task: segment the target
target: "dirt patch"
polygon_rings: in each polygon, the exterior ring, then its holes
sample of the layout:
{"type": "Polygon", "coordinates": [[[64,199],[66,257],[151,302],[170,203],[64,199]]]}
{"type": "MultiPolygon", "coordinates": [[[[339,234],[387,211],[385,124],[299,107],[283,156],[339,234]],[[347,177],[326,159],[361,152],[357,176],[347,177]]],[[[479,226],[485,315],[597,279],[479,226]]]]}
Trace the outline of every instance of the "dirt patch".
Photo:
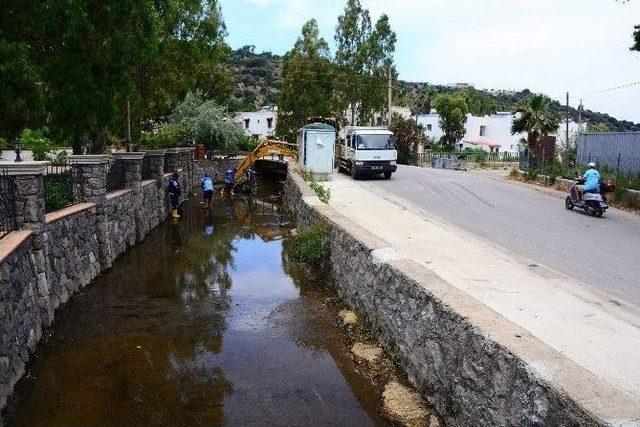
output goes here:
{"type": "Polygon", "coordinates": [[[391,381],[385,388],[383,395],[385,411],[392,420],[406,426],[425,426],[434,427],[440,425],[436,417],[431,414],[422,400],[418,393],[408,388],[396,381],[391,381]]]}
{"type": "Polygon", "coordinates": [[[341,310],[338,315],[342,319],[343,325],[356,325],[358,322],[358,318],[356,313],[350,310],[341,310]]]}
{"type": "Polygon", "coordinates": [[[365,360],[370,363],[373,363],[381,357],[383,353],[382,349],[379,346],[358,342],[352,346],[351,352],[358,357],[365,360]]]}

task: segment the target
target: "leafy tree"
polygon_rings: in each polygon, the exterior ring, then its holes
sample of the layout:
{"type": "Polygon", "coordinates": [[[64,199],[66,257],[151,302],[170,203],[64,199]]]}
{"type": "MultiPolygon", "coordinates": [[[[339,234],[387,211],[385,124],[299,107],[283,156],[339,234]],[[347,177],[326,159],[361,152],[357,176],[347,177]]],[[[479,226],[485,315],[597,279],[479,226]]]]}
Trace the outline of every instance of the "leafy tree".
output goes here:
{"type": "Polygon", "coordinates": [[[393,114],[391,125],[389,128],[394,134],[396,144],[396,148],[398,152],[398,163],[412,165],[417,164],[417,149],[419,145],[427,146],[428,140],[425,135],[423,127],[411,119],[404,119],[401,115],[393,114]]]}
{"type": "Polygon", "coordinates": [[[75,153],[81,151],[85,140],[91,152],[102,151],[108,131],[118,134],[123,133],[127,100],[131,103],[134,132],[139,124],[168,114],[172,105],[190,90],[200,89],[210,98],[223,99],[230,90],[230,78],[223,65],[229,48],[224,43],[225,29],[216,0],[116,0],[112,1],[56,0],[29,2],[18,0],[0,1],[0,36],[10,42],[28,45],[28,63],[38,77],[37,86],[43,89],[45,109],[52,129],[60,138],[72,141],[75,153]]]}
{"type": "Polygon", "coordinates": [[[439,116],[439,124],[444,133],[440,140],[440,144],[447,150],[454,150],[456,145],[465,135],[465,126],[467,118],[468,109],[465,98],[461,93],[451,95],[447,94],[439,94],[435,99],[434,104],[439,116]]]}
{"type": "Polygon", "coordinates": [[[482,116],[495,114],[498,109],[498,105],[494,98],[485,92],[474,89],[466,89],[460,93],[464,96],[470,113],[476,116],[482,116]]]}
{"type": "Polygon", "coordinates": [[[307,118],[314,116],[332,116],[332,110],[333,67],[329,57],[329,50],[327,42],[320,36],[316,21],[313,19],[304,24],[301,35],[297,40],[292,50],[283,57],[282,90],[279,103],[278,122],[276,131],[278,136],[290,141],[295,140],[297,130],[305,124],[307,118]]]}
{"type": "Polygon", "coordinates": [[[527,144],[530,150],[534,150],[539,138],[554,132],[558,129],[560,118],[557,114],[552,112],[549,107],[550,99],[542,94],[536,94],[527,101],[519,105],[514,111],[517,115],[513,122],[511,131],[514,135],[518,133],[527,132],[527,144]]]}
{"type": "Polygon", "coordinates": [[[209,149],[230,152],[236,152],[244,137],[244,131],[239,125],[229,120],[226,116],[224,107],[218,105],[212,100],[204,100],[201,93],[188,93],[185,98],[174,110],[170,117],[170,124],[179,124],[187,130],[190,141],[204,145],[209,149]]]}
{"type": "Polygon", "coordinates": [[[368,10],[363,9],[359,0],[348,0],[343,15],[339,16],[336,30],[335,39],[337,46],[335,61],[337,67],[336,88],[336,110],[343,111],[350,107],[349,120],[353,125],[357,116],[359,123],[370,123],[375,112],[384,112],[386,108],[386,102],[387,80],[390,72],[395,73],[392,69],[396,40],[396,36],[390,27],[388,18],[385,14],[380,17],[373,28],[368,10]]]}
{"type": "Polygon", "coordinates": [[[436,95],[436,92],[434,88],[428,85],[426,85],[418,94],[415,99],[413,103],[413,109],[416,114],[428,114],[433,107],[433,103],[436,95]]]}
{"type": "Polygon", "coordinates": [[[23,127],[40,125],[43,120],[43,96],[37,72],[29,60],[29,49],[26,44],[10,42],[0,38],[0,135],[10,140],[14,138],[23,127]]]}

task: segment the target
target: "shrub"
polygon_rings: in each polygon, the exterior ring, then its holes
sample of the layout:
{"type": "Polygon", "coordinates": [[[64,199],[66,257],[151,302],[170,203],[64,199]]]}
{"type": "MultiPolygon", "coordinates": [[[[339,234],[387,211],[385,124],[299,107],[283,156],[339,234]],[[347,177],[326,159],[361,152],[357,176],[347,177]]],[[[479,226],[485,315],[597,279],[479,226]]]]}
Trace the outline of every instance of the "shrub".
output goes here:
{"type": "Polygon", "coordinates": [[[62,209],[73,204],[74,199],[72,189],[72,176],[70,171],[59,174],[52,174],[44,175],[43,180],[43,191],[46,213],[62,209]]]}
{"type": "Polygon", "coordinates": [[[38,130],[24,129],[20,135],[20,141],[21,139],[23,149],[27,149],[32,150],[34,160],[39,161],[46,160],[48,151],[49,152],[56,146],[50,139],[45,136],[45,133],[43,129],[38,130]]]}
{"type": "Polygon", "coordinates": [[[238,147],[240,151],[250,152],[254,150],[258,145],[260,142],[257,140],[253,138],[244,135],[239,138],[238,147]]]}
{"type": "Polygon", "coordinates": [[[11,147],[10,146],[8,140],[2,137],[0,137],[0,150],[9,150],[13,148],[11,147]]]}
{"type": "Polygon", "coordinates": [[[140,148],[147,149],[160,149],[178,147],[186,144],[189,139],[188,130],[184,125],[177,123],[170,123],[164,125],[154,132],[142,132],[138,145],[140,148]]]}
{"type": "Polygon", "coordinates": [[[290,239],[287,243],[286,248],[286,252],[293,261],[307,264],[314,267],[319,267],[323,265],[328,258],[330,253],[328,239],[330,228],[327,224],[319,223],[305,229],[297,236],[290,239]]]}

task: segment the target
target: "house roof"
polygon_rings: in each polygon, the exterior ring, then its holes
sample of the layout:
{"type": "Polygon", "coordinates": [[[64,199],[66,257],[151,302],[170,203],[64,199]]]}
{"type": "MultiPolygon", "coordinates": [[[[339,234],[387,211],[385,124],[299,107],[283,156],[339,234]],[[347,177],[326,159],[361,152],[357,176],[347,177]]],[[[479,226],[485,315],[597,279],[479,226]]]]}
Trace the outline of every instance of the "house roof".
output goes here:
{"type": "Polygon", "coordinates": [[[466,143],[471,145],[484,146],[495,148],[496,147],[501,147],[501,144],[493,143],[486,141],[463,141],[466,143]]]}

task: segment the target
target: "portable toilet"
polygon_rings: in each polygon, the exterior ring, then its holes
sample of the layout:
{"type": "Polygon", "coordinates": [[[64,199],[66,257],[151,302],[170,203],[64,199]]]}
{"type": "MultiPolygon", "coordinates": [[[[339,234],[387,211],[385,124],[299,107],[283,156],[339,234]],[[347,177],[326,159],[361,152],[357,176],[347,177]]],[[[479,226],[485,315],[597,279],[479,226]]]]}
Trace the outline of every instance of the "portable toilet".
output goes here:
{"type": "Polygon", "coordinates": [[[312,174],[317,180],[329,180],[330,175],[334,170],[336,132],[335,128],[330,125],[318,122],[313,122],[301,128],[298,135],[299,153],[299,161],[300,165],[303,170],[312,174]]]}

